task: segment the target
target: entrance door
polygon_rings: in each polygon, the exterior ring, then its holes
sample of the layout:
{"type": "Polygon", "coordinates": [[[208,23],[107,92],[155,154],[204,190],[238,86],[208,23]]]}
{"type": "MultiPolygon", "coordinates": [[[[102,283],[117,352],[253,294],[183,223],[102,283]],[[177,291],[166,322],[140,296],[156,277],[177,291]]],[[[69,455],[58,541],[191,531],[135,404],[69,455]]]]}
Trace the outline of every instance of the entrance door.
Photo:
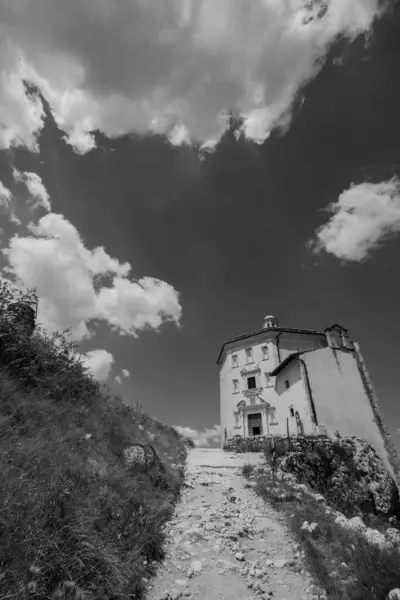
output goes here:
{"type": "Polygon", "coordinates": [[[254,413],[248,415],[248,427],[249,435],[262,435],[262,418],[261,413],[254,413]]]}

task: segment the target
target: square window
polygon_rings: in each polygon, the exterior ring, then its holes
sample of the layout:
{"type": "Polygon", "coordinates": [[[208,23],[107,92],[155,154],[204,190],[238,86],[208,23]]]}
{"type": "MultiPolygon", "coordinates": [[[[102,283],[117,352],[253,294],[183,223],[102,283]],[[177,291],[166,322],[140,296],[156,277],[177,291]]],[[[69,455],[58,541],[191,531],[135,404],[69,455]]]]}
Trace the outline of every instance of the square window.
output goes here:
{"type": "Polygon", "coordinates": [[[248,377],[247,380],[248,389],[256,389],[256,379],[253,375],[253,377],[248,377]]]}
{"type": "Polygon", "coordinates": [[[289,389],[290,385],[289,381],[287,380],[286,379],[285,384],[286,389],[289,389]]]}
{"type": "Polygon", "coordinates": [[[263,346],[262,348],[262,352],[263,360],[267,360],[269,357],[268,346],[263,346]]]}
{"type": "Polygon", "coordinates": [[[238,380],[234,379],[236,380],[233,380],[233,384],[234,392],[235,393],[239,391],[239,384],[238,380]]]}
{"type": "Polygon", "coordinates": [[[235,354],[233,355],[232,356],[232,367],[237,367],[238,365],[238,358],[236,354],[235,354]]]}
{"type": "Polygon", "coordinates": [[[265,384],[268,388],[269,387],[272,385],[271,375],[270,377],[269,373],[265,373],[265,384]]]}
{"type": "Polygon", "coordinates": [[[247,350],[246,348],[246,360],[247,364],[253,362],[253,352],[252,348],[248,348],[247,350]]]}
{"type": "Polygon", "coordinates": [[[292,407],[290,407],[290,416],[293,417],[294,417],[294,408],[292,407]]]}

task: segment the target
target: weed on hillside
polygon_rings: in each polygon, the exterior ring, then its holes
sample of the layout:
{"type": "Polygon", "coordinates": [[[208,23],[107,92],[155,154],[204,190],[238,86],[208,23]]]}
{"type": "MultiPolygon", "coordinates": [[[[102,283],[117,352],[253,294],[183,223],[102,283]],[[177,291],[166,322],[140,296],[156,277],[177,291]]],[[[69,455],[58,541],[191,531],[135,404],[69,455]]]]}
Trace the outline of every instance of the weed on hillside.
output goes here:
{"type": "MultiPolygon", "coordinates": [[[[171,517],[183,482],[186,448],[178,432],[129,407],[92,379],[83,366],[76,348],[63,333],[51,336],[39,329],[32,337],[0,315],[0,570],[0,597],[5,600],[35,599],[114,600],[143,598],[147,581],[163,557],[164,526],[171,517]],[[124,466],[122,451],[134,442],[152,445],[156,455],[154,463],[146,468],[124,466]]],[[[10,301],[10,289],[0,288],[0,309],[10,301]]]]}

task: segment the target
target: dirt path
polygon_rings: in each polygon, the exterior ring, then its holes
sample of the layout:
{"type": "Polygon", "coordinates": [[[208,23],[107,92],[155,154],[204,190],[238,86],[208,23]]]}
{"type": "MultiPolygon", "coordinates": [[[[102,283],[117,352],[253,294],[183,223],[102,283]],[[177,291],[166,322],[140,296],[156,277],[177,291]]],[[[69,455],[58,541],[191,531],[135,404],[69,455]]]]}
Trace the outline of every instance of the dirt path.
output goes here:
{"type": "Polygon", "coordinates": [[[183,493],[182,501],[178,504],[174,520],[168,524],[168,537],[167,556],[163,566],[150,584],[148,600],[176,600],[180,598],[214,600],[250,600],[254,598],[285,600],[310,600],[315,597],[312,593],[311,582],[301,565],[301,556],[279,514],[257,497],[241,475],[241,468],[244,463],[260,464],[262,458],[258,455],[228,455],[219,450],[208,450],[196,449],[189,452],[186,483],[190,486],[183,493]]]}

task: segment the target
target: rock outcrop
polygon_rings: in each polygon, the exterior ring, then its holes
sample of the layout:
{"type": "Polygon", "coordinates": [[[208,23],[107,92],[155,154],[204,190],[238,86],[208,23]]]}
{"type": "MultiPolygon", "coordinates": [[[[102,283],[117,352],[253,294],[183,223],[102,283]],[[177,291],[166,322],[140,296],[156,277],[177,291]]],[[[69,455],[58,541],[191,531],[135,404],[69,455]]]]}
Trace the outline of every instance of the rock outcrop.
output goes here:
{"type": "Polygon", "coordinates": [[[399,494],[397,486],[377,453],[365,440],[355,437],[350,437],[337,440],[318,440],[318,442],[304,438],[298,438],[291,441],[292,450],[280,462],[280,469],[284,472],[293,474],[298,482],[305,482],[314,490],[324,494],[331,493],[339,493],[348,497],[348,501],[354,504],[363,512],[384,515],[388,517],[399,514],[399,494]]]}

